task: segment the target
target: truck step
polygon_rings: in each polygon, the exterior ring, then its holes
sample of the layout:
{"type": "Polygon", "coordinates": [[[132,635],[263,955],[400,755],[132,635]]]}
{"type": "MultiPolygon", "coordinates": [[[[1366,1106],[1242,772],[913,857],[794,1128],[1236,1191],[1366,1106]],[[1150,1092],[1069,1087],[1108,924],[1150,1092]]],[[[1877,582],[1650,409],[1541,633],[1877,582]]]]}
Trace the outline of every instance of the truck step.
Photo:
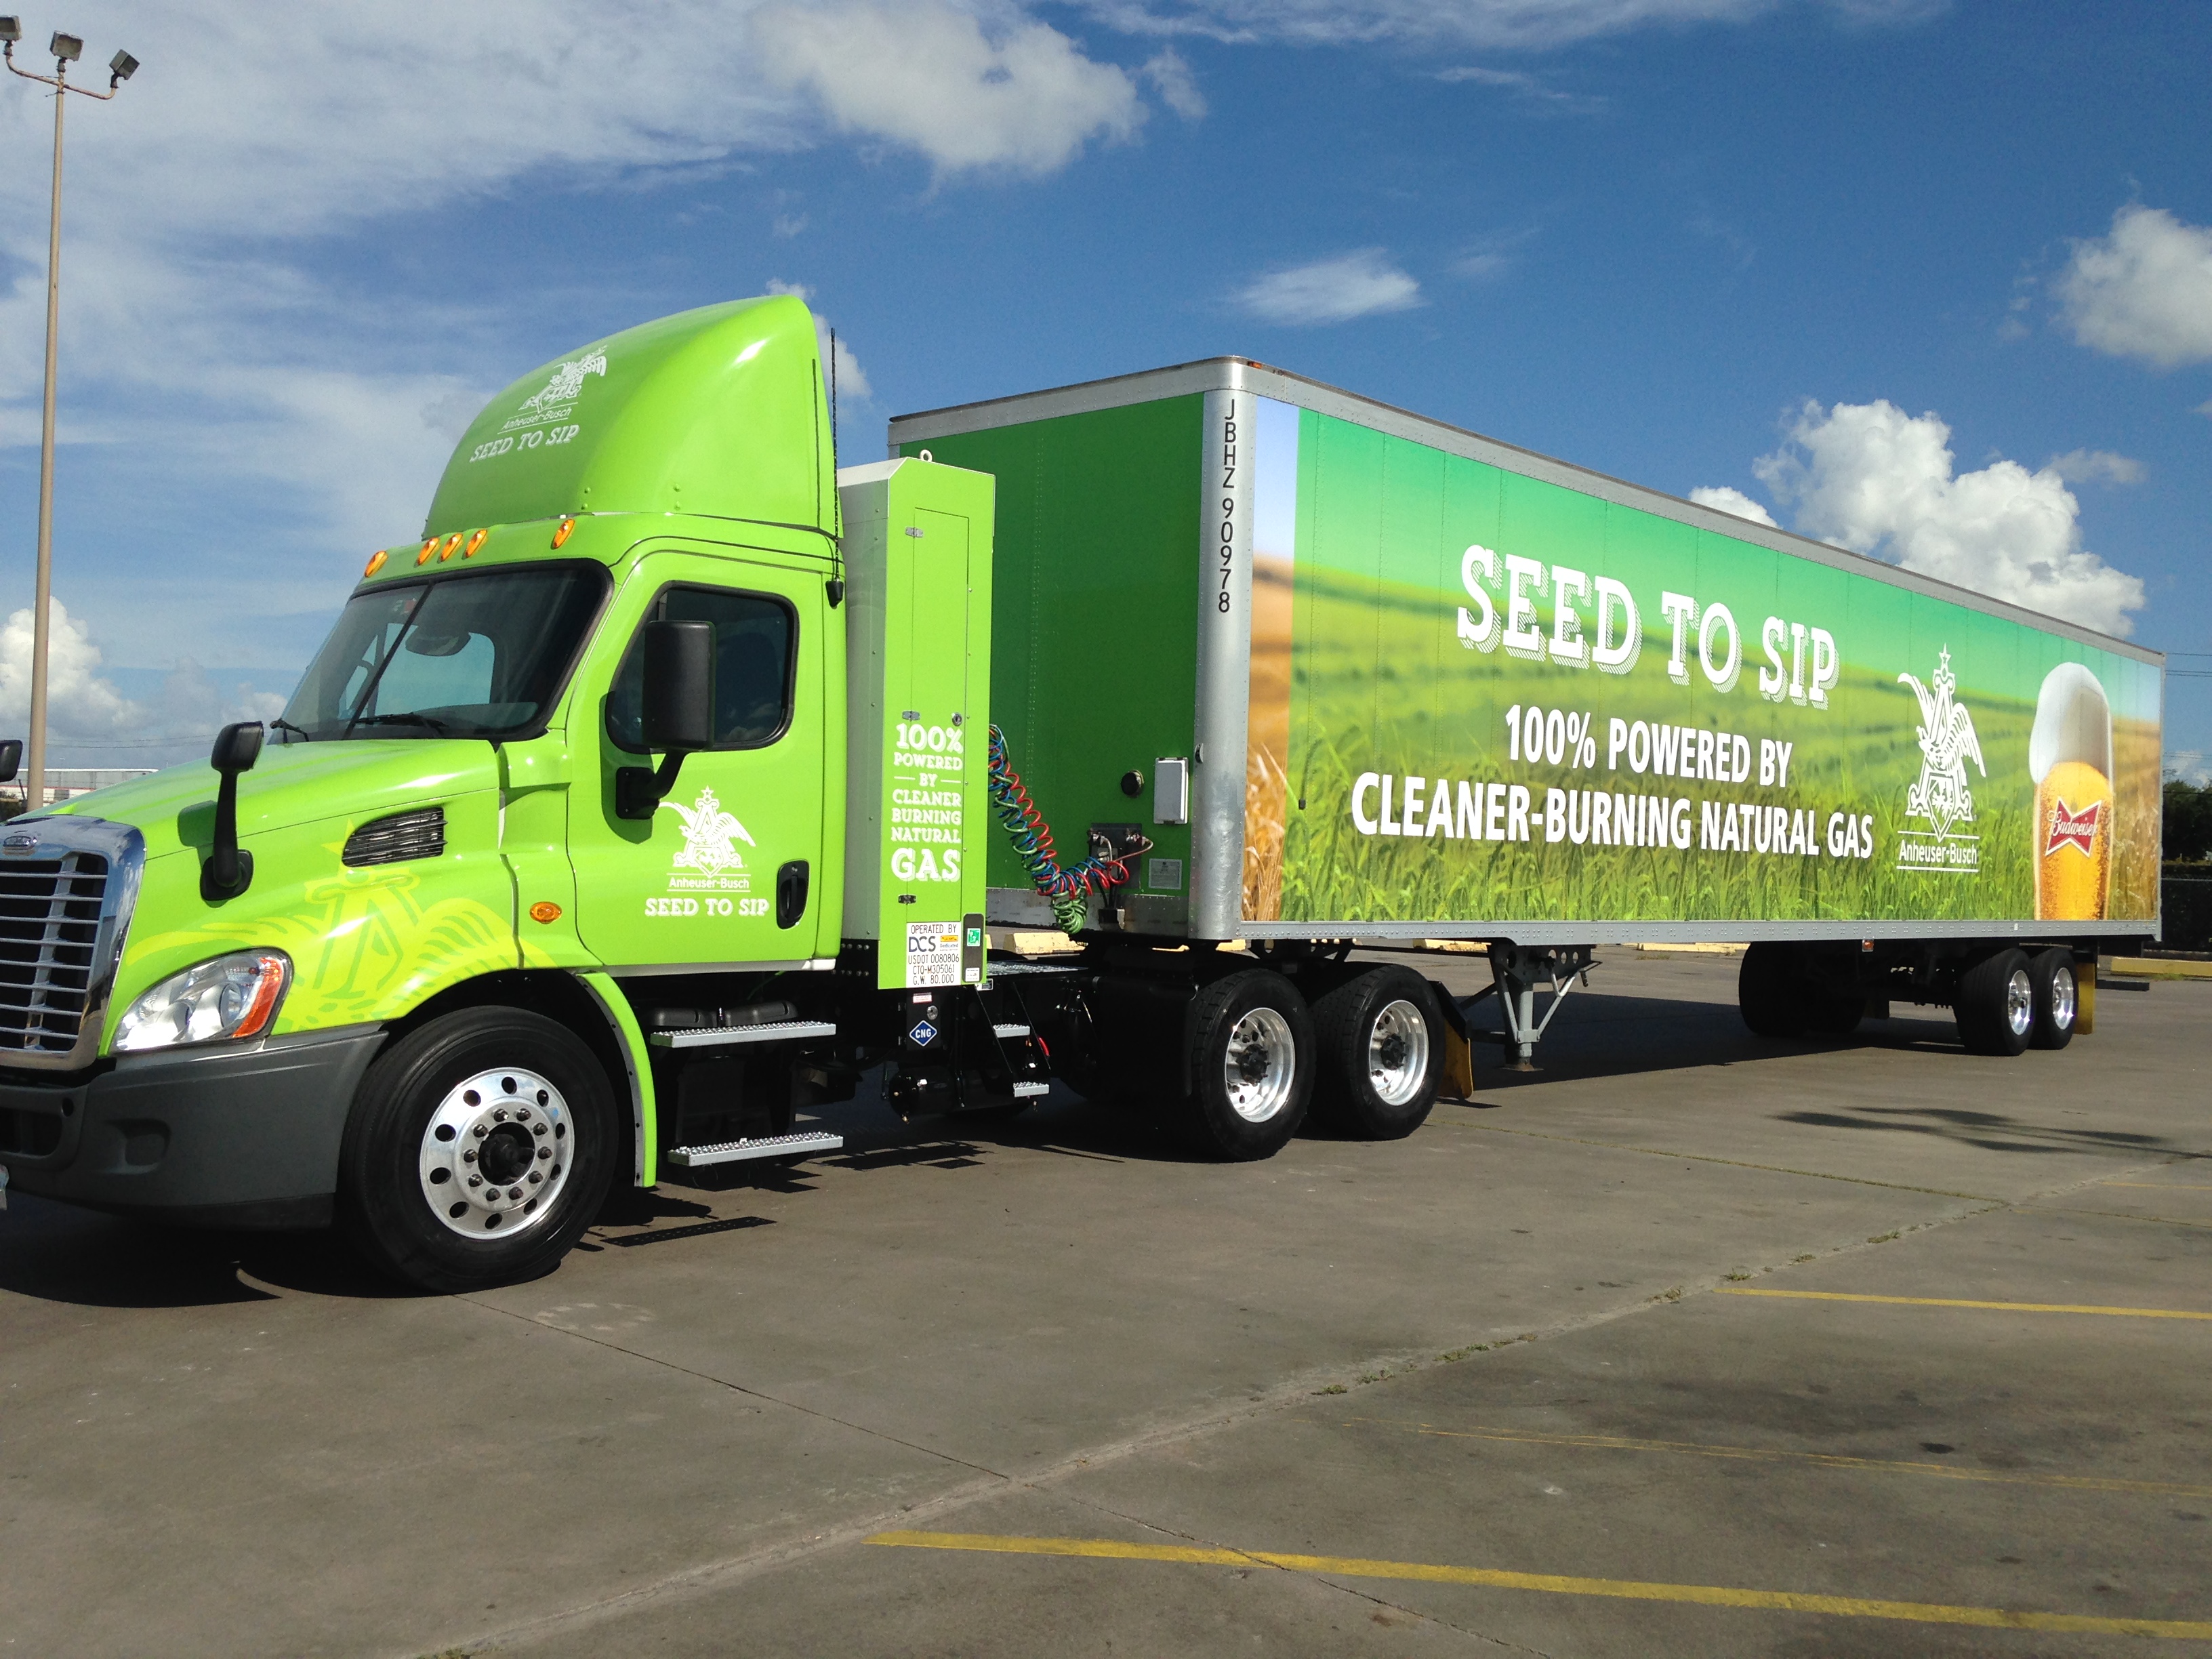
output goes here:
{"type": "Polygon", "coordinates": [[[842,1135],[818,1132],[746,1139],[702,1146],[673,1147],[667,1155],[669,1163],[684,1168],[697,1168],[750,1159],[793,1157],[841,1149],[844,1144],[842,1135]]]}
{"type": "Polygon", "coordinates": [[[1050,1085],[1045,1082],[1033,1081],[1016,1081],[1012,1085],[1013,1095],[1018,1097],[1042,1097],[1049,1093],[1050,1085]]]}
{"type": "Polygon", "coordinates": [[[1004,1023],[994,1024],[994,1036],[1001,1040],[1029,1037],[1031,1034],[1031,1027],[1026,1024],[1012,1023],[1004,1023]]]}
{"type": "Polygon", "coordinates": [[[830,1036],[837,1033],[836,1024],[824,1021],[791,1020],[738,1026],[655,1031],[648,1038],[652,1046],[676,1049],[713,1048],[830,1036]]]}

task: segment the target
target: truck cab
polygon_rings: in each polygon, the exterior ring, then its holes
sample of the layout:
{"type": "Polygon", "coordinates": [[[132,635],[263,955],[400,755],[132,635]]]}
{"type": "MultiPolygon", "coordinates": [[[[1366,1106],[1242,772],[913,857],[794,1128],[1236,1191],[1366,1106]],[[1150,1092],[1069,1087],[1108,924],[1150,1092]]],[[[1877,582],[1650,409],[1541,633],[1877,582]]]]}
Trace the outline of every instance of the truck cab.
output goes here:
{"type": "Polygon", "coordinates": [[[599,341],[516,382],[486,406],[452,455],[419,538],[377,550],[280,719],[225,733],[210,765],[179,767],[10,823],[0,855],[0,1170],[17,1188],[102,1208],[234,1226],[342,1225],[379,1266],[424,1288],[454,1289],[545,1272],[571,1247],[616,1180],[653,1185],[665,1168],[822,1151],[837,1137],[793,1128],[806,1105],[850,1095],[860,1069],[904,1048],[908,1089],[1001,1105],[1043,1091],[1042,1049],[982,1009],[982,743],[987,706],[989,478],[916,460],[856,469],[847,483],[859,534],[847,533],[812,318],[796,299],[769,297],[695,310],[599,341]]]}

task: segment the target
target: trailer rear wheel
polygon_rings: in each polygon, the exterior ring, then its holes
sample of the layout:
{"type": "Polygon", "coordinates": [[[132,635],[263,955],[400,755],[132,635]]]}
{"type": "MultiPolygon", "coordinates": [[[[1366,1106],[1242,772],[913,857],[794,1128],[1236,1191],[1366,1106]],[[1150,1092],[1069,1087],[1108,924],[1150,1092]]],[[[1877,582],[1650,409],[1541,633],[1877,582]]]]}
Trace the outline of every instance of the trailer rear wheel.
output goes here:
{"type": "Polygon", "coordinates": [[[2065,1048],[2072,1039],[2078,1013],[2078,988],[2071,951],[2055,947],[2039,954],[2030,962],[2033,1018],[2031,1046],[2052,1050],[2065,1048]]]}
{"type": "Polygon", "coordinates": [[[1401,1139],[1419,1127],[1431,1110],[1441,1077],[1444,1048],[1442,1018],[1427,982],[1406,967],[1386,964],[1364,972],[1329,991],[1312,1006],[1319,1063],[1313,1097],[1314,1115],[1340,1132],[1374,1140],[1401,1139]]]}
{"type": "Polygon", "coordinates": [[[379,1056],[364,1078],[349,1117],[341,1151],[339,1215],[343,1231],[368,1261],[398,1279],[428,1291],[453,1292],[534,1279],[555,1268],[598,1212],[609,1185],[618,1136],[609,1079],[589,1048],[567,1028],[534,1013],[482,1006],[447,1014],[404,1036],[379,1056]]]}
{"type": "Polygon", "coordinates": [[[1243,1161],[1269,1158],[1290,1139],[1304,1119],[1313,1084],[1315,1043],[1311,1015],[1297,988],[1280,975],[1267,969],[1248,969],[1199,989],[1189,1006],[1184,1027],[1190,1089],[1182,1113],[1188,1130],[1204,1152],[1227,1160],[1243,1161]]]}
{"type": "Polygon", "coordinates": [[[1741,963],[1739,973],[1739,1005],[1746,1024],[1754,1035],[1768,1037],[1796,1037],[1806,1030],[1807,990],[1794,948],[1785,944],[1766,941],[1749,945],[1741,963]]]}
{"type": "Polygon", "coordinates": [[[1954,1014],[1962,1044],[1971,1052],[1999,1056],[2016,1056],[2027,1048],[2035,1022],[2034,981],[2028,957],[2016,948],[1997,951],[1966,970],[1960,979],[1954,1000],[1954,1014]]]}

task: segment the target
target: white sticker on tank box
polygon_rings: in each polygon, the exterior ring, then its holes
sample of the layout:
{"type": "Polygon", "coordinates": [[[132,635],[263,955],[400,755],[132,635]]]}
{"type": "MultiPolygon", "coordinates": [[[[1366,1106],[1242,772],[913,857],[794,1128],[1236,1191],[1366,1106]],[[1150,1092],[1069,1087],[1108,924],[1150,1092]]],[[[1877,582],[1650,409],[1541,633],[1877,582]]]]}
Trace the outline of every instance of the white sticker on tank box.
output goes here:
{"type": "Polygon", "coordinates": [[[1145,886],[1148,891],[1176,892],[1182,890],[1183,860],[1177,859],[1155,858],[1146,860],[1145,886]]]}
{"type": "Polygon", "coordinates": [[[917,988],[956,985],[961,981],[961,931],[957,922],[908,923],[906,930],[907,984],[917,988]]]}

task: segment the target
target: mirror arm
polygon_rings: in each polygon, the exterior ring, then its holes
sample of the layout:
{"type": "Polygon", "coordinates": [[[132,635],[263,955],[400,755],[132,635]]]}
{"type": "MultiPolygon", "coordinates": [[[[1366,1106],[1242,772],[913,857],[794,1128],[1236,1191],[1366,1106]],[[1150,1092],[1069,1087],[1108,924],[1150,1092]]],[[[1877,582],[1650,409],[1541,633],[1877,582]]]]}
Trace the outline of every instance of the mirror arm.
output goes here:
{"type": "Polygon", "coordinates": [[[219,784],[211,852],[201,872],[201,894],[204,900],[212,902],[239,896],[250,885],[252,876],[252,854],[239,847],[236,810],[238,773],[225,770],[219,784]]]}
{"type": "Polygon", "coordinates": [[[652,819],[659,805],[674,789],[687,750],[672,750],[665,753],[657,768],[634,766],[618,768],[616,774],[617,793],[616,817],[625,820],[641,821],[652,819]]]}

